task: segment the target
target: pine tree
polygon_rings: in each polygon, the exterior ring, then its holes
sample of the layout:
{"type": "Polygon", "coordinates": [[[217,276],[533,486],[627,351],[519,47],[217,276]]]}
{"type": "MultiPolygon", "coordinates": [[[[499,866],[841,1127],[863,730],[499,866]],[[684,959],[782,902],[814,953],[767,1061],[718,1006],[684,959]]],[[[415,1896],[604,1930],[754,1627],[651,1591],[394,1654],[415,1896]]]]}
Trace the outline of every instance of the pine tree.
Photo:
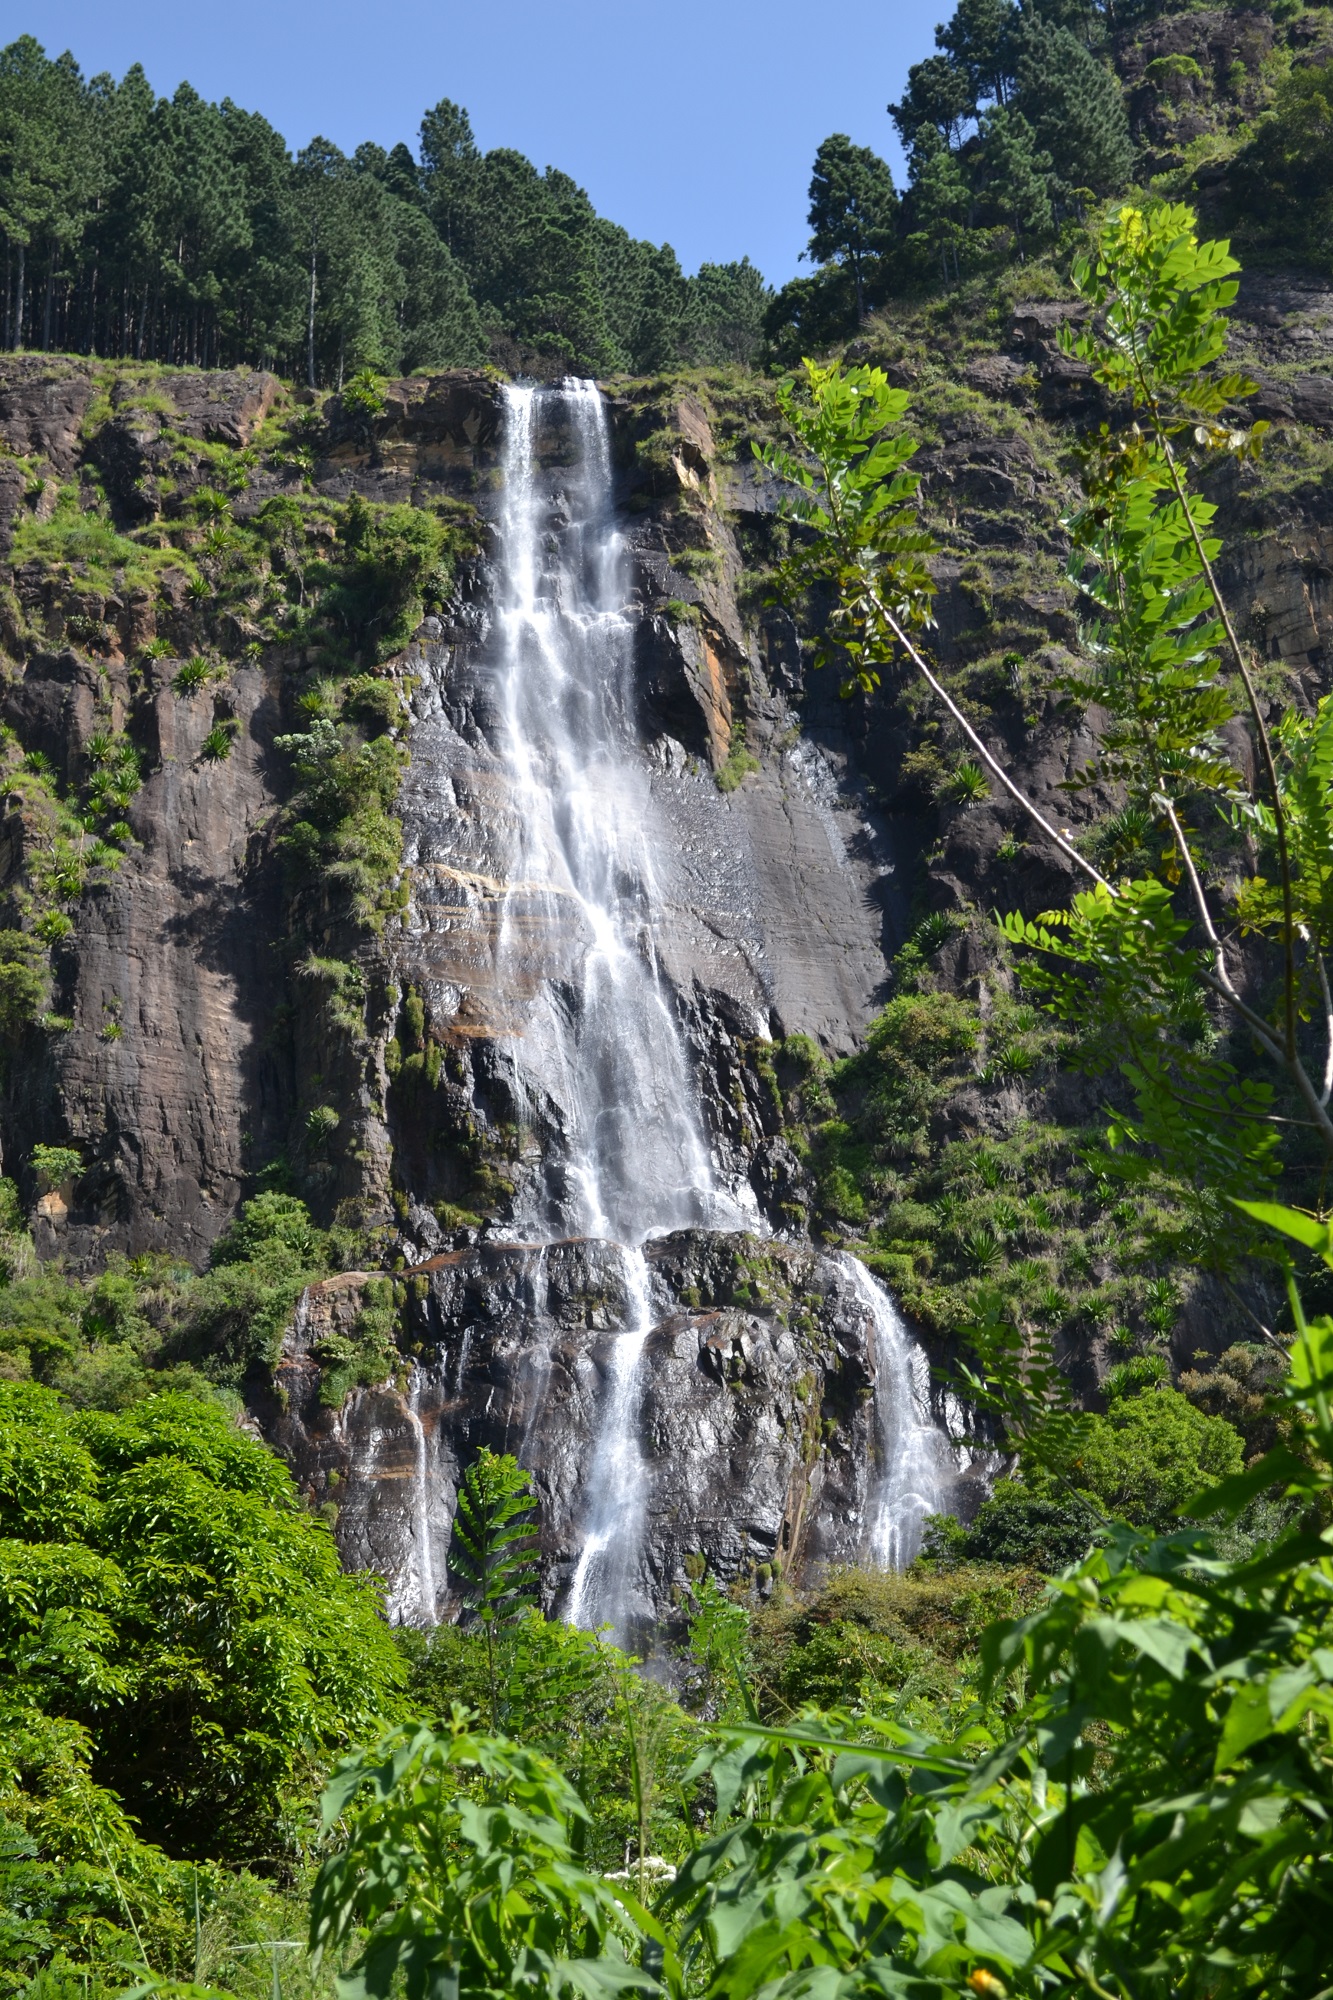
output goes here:
{"type": "Polygon", "coordinates": [[[420,182],[426,206],[449,251],[467,267],[472,250],[481,155],[475,143],[467,111],[445,98],[423,116],[419,132],[421,167],[420,182]]]}
{"type": "Polygon", "coordinates": [[[975,100],[965,71],[947,55],[935,55],[909,68],[907,86],[901,100],[886,107],[904,146],[909,152],[923,128],[932,127],[949,148],[956,150],[962,141],[964,128],[975,112],[975,100]]]}
{"type": "Polygon", "coordinates": [[[1042,237],[1051,230],[1053,220],[1050,189],[1051,159],[1037,149],[1034,131],[1022,114],[1010,108],[996,108],[986,114],[982,125],[984,177],[988,204],[998,217],[1012,228],[1021,257],[1025,240],[1042,237]]]}
{"type": "Polygon", "coordinates": [[[693,357],[704,362],[725,362],[745,366],[752,363],[762,341],[764,317],[771,295],[758,269],[747,258],[726,264],[702,263],[692,283],[697,303],[691,349],[693,357]]]}
{"type": "Polygon", "coordinates": [[[949,22],[935,29],[936,45],[967,80],[972,111],[992,100],[1004,104],[1013,85],[1012,34],[1016,14],[1011,0],[960,0],[949,22]]]}
{"type": "Polygon", "coordinates": [[[950,258],[956,281],[960,276],[959,250],[973,206],[969,182],[957,157],[951,152],[934,126],[924,126],[918,133],[910,164],[912,194],[913,240],[939,258],[943,277],[948,282],[950,258]]]}
{"type": "Polygon", "coordinates": [[[1097,60],[1068,27],[1051,26],[1029,16],[1016,37],[1018,90],[1014,105],[1032,125],[1038,147],[1050,155],[1055,175],[1066,189],[1085,187],[1103,195],[1118,191],[1130,177],[1134,155],[1121,88],[1114,73],[1097,60]]]}
{"type": "Polygon", "coordinates": [[[819,264],[834,262],[845,266],[852,274],[858,322],[866,317],[865,288],[869,264],[890,249],[898,202],[888,165],[868,148],[854,146],[847,134],[833,134],[821,144],[817,152],[809,192],[809,225],[812,232],[806,253],[819,264]]]}

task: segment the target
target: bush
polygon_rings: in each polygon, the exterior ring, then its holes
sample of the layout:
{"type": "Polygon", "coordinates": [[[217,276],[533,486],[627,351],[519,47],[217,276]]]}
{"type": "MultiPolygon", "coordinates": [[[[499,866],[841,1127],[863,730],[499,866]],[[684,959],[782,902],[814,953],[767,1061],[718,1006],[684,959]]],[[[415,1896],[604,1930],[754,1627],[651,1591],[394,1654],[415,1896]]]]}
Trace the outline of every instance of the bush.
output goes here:
{"type": "Polygon", "coordinates": [[[984,1503],[963,1537],[963,1553],[972,1560],[1033,1569],[1052,1575],[1081,1558],[1100,1539],[1094,1513],[1076,1498],[1036,1492],[1014,1479],[999,1480],[990,1499],[984,1503]]]}
{"type": "Polygon", "coordinates": [[[1201,1489],[1240,1470],[1244,1457],[1241,1437],[1225,1419],[1204,1414],[1173,1388],[1162,1386],[1116,1401],[1107,1415],[1090,1417],[1072,1476],[1080,1488],[1095,1496],[1108,1510],[1137,1526],[1164,1531],[1173,1525],[1177,1509],[1201,1489]]]}
{"type": "Polygon", "coordinates": [[[344,1576],[328,1528],[298,1505],[289,1473],[265,1447],[238,1431],[220,1407],[177,1395],[154,1396],[122,1414],[69,1412],[55,1393],[37,1384],[0,1387],[0,1675],[20,1679],[27,1702],[88,1730],[95,1778],[116,1792],[147,1837],[177,1856],[271,1857],[287,1845],[283,1815],[309,1784],[310,1766],[371,1730],[396,1710],[403,1669],[379,1617],[377,1588],[368,1578],[344,1576]]]}

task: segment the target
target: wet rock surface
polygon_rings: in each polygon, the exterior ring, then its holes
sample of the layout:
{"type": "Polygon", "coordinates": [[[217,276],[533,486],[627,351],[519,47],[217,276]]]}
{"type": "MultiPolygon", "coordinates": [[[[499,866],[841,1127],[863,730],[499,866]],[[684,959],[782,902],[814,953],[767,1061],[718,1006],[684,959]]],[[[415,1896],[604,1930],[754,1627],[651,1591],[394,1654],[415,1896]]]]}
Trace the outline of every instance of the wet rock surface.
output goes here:
{"type": "MultiPolygon", "coordinates": [[[[344,1560],[390,1577],[399,1616],[446,1616],[453,1604],[446,1559],[458,1477],[481,1446],[514,1453],[531,1469],[540,1512],[543,1599],[555,1611],[566,1603],[585,1521],[588,1471],[606,1398],[613,1350],[630,1314],[624,1254],[614,1243],[578,1240],[544,1245],[486,1244],[438,1256],[416,1272],[409,1325],[414,1354],[397,1384],[357,1390],[337,1409],[320,1404],[321,1370],[310,1354],[328,1328],[354,1322],[362,1279],[354,1274],[311,1288],[274,1373],[276,1394],[257,1393],[252,1406],[313,1503],[334,1500],[344,1560]],[[434,1598],[422,1598],[423,1554],[434,1598]]],[[[866,1554],[882,1471],[876,1419],[877,1344],[874,1322],[843,1261],[807,1247],[701,1231],[680,1231],[647,1245],[653,1322],[641,1359],[636,1427],[647,1478],[631,1620],[665,1616],[702,1558],[721,1581],[768,1588],[778,1573],[799,1577],[866,1554]]],[[[982,1490],[963,1449],[953,1455],[950,1503],[968,1513],[982,1490]]]]}

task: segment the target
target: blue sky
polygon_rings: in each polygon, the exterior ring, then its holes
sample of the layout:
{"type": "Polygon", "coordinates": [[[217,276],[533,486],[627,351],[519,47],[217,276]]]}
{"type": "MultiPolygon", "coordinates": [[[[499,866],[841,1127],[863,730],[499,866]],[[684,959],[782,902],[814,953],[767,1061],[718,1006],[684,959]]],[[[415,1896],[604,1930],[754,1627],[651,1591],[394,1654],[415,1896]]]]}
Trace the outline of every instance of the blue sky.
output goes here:
{"type": "Polygon", "coordinates": [[[265,115],[297,147],[319,132],[348,151],[363,139],[414,144],[422,109],[447,95],[467,106],[481,146],[510,146],[573,174],[603,212],[638,235],[672,242],[687,269],[748,254],[774,283],[799,274],[810,163],[820,139],[838,129],[888,157],[901,184],[902,162],[884,105],[899,92],[908,64],[931,52],[934,22],[951,11],[945,0],[658,0],[654,6],[611,0],[400,0],[392,7],[341,0],[50,0],[0,0],[0,39],[31,32],[53,56],[69,47],[87,75],[108,69],[117,76],[138,59],[160,93],[185,79],[209,99],[227,96],[265,115]]]}

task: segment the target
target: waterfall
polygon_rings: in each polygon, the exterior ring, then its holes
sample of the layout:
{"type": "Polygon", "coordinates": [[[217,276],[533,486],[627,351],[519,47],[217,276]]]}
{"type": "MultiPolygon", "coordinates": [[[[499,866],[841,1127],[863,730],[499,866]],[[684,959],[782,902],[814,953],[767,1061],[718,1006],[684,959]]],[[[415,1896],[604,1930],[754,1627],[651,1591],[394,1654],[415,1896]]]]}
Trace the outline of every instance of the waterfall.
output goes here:
{"type": "MultiPolygon", "coordinates": [[[[628,548],[617,526],[608,409],[594,383],[569,380],[555,388],[506,387],[490,610],[470,724],[484,741],[470,780],[485,796],[486,847],[467,847],[469,822],[447,782],[440,787],[439,865],[497,900],[478,960],[491,1008],[486,1031],[506,1048],[518,1119],[541,1134],[542,1165],[517,1198],[512,1230],[527,1245],[593,1237],[619,1247],[625,1302],[598,1354],[597,1398],[589,1442],[569,1514],[573,1563],[562,1614],[578,1626],[610,1625],[625,1638],[654,1610],[643,1547],[654,1495],[640,1435],[654,1324],[645,1243],[671,1230],[754,1228],[758,1212],[717,1184],[675,995],[658,957],[675,853],[658,811],[636,711],[633,582],[628,548]]],[[[858,1264],[856,1283],[874,1316],[882,1477],[872,1502],[868,1554],[896,1564],[914,1554],[923,1515],[940,1504],[943,1471],[908,1339],[888,1301],[858,1264]]],[[[550,1349],[527,1362],[529,1403],[518,1453],[527,1462],[555,1360],[550,1349]]],[[[413,1604],[435,1606],[428,1523],[419,1505],[413,1604]]],[[[457,1353],[456,1389],[463,1392],[467,1336],[457,1353]]],[[[425,1479],[425,1440],[416,1411],[421,1481],[425,1479]]],[[[841,838],[830,812],[825,830],[836,854],[841,838]]]]}
{"type": "Polygon", "coordinates": [[[605,1409],[588,1477],[584,1539],[569,1594],[565,1615],[571,1624],[595,1628],[606,1621],[619,1628],[628,1609],[642,1533],[646,1471],[639,1444],[638,1425],[641,1404],[640,1363],[652,1321],[647,1264],[642,1250],[627,1249],[623,1257],[631,1324],[615,1339],[605,1409]]]}
{"type": "Polygon", "coordinates": [[[415,1455],[412,1490],[411,1560],[402,1573],[386,1608],[391,1623],[433,1627],[437,1622],[438,1601],[430,1511],[431,1489],[428,1440],[420,1412],[424,1371],[414,1365],[406,1408],[414,1439],[415,1455]]]}
{"type": "Polygon", "coordinates": [[[508,880],[497,947],[497,975],[510,992],[536,984],[532,1012],[521,1028],[524,1085],[561,1109],[562,1132],[548,1164],[537,1213],[522,1219],[529,1228],[555,1236],[588,1235],[636,1246],[652,1232],[693,1225],[740,1226],[741,1216],[716,1192],[685,1050],[658,968],[654,932],[660,901],[654,852],[654,809],[636,725],[628,568],[613,513],[610,441],[603,398],[593,383],[572,381],[557,389],[507,388],[493,637],[501,743],[512,799],[508,880]],[[538,472],[539,446],[549,432],[562,433],[564,462],[554,482],[538,472]],[[556,939],[560,962],[542,967],[543,939],[556,939]]]}
{"type": "Polygon", "coordinates": [[[559,1109],[559,1131],[533,1211],[519,1220],[530,1235],[602,1237],[623,1246],[627,1310],[607,1368],[596,1437],[580,1500],[581,1548],[564,1615],[574,1624],[621,1623],[637,1580],[649,1477],[638,1442],[641,1362],[651,1327],[647,1266],[640,1246],[653,1233],[694,1225],[741,1227],[742,1213],[716,1189],[684,1045],[658,965],[654,930],[661,904],[654,850],[655,816],[635,713],[629,571],[613,512],[610,443],[604,401],[593,383],[571,380],[558,389],[507,387],[492,654],[495,666],[500,747],[512,800],[507,882],[497,947],[497,980],[503,989],[533,991],[532,1011],[522,1024],[521,1078],[534,1100],[559,1109]],[[555,479],[540,474],[541,445],[553,433],[564,446],[555,479]]]}
{"type": "Polygon", "coordinates": [[[843,1259],[856,1290],[870,1312],[874,1329],[875,1381],[874,1405],[880,1473],[870,1500],[867,1553],[877,1566],[900,1569],[919,1552],[923,1522],[929,1514],[945,1511],[955,1470],[949,1440],[932,1419],[929,1398],[929,1366],[923,1351],[912,1341],[895,1304],[860,1261],[850,1256],[843,1259]]]}

